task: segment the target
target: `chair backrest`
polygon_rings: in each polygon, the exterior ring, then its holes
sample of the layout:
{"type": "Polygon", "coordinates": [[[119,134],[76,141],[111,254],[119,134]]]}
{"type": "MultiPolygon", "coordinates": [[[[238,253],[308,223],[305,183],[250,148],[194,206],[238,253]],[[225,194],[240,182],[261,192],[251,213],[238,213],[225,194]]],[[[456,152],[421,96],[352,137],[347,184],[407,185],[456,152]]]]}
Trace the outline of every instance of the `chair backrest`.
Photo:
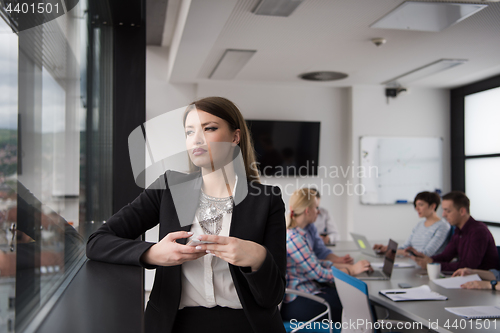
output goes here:
{"type": "Polygon", "coordinates": [[[497,250],[499,259],[499,266],[498,266],[500,269],[500,246],[497,246],[497,250]]]}
{"type": "Polygon", "coordinates": [[[446,240],[448,242],[450,241],[452,236],[454,235],[456,228],[456,226],[451,226],[446,240]]]}
{"type": "Polygon", "coordinates": [[[342,318],[342,323],[347,326],[342,329],[342,333],[355,332],[374,333],[373,325],[376,320],[368,297],[368,289],[366,283],[341,271],[334,267],[332,267],[337,291],[343,307],[342,318]],[[365,325],[355,325],[356,330],[352,328],[344,323],[361,323],[361,319],[365,325]]]}
{"type": "Polygon", "coordinates": [[[450,241],[452,237],[455,232],[455,226],[451,226],[445,239],[443,243],[440,247],[436,252],[435,254],[439,254],[444,251],[444,250],[450,241]]]}
{"type": "MultiPolygon", "coordinates": [[[[317,333],[321,332],[336,333],[340,333],[340,329],[335,328],[331,325],[325,325],[321,322],[314,322],[327,315],[328,319],[328,323],[332,323],[331,309],[329,303],[324,299],[318,296],[302,291],[286,288],[285,294],[297,295],[314,301],[324,305],[325,307],[325,311],[318,314],[314,317],[305,322],[298,322],[292,323],[287,321],[283,323],[287,332],[295,333],[296,332],[306,332],[317,333]]],[[[282,305],[280,302],[280,306],[282,305]]]]}

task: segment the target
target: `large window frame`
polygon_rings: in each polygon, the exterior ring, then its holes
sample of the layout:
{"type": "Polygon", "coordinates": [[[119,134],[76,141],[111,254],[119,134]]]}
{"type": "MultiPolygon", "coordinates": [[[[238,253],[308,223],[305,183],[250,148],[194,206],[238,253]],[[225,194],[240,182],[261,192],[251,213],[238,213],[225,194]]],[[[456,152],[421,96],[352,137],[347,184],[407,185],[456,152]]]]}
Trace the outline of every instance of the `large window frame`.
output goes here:
{"type": "MultiPolygon", "coordinates": [[[[500,87],[500,74],[493,77],[471,84],[451,90],[451,112],[450,116],[451,124],[451,184],[453,190],[459,190],[466,193],[466,174],[465,165],[467,160],[493,158],[500,157],[500,152],[492,154],[476,155],[469,156],[465,154],[465,100],[466,96],[488,90],[500,87]]],[[[500,223],[489,221],[481,221],[488,225],[493,226],[500,227],[500,223]]]]}
{"type": "MultiPolygon", "coordinates": [[[[45,27],[38,25],[25,34],[12,26],[12,21],[1,12],[0,20],[6,21],[14,33],[21,36],[20,47],[23,59],[17,59],[22,66],[22,81],[19,85],[24,95],[32,94],[33,98],[22,98],[23,104],[16,107],[24,112],[18,116],[16,148],[39,152],[42,143],[37,116],[41,107],[40,97],[43,93],[42,74],[63,87],[78,81],[81,91],[76,88],[64,94],[78,100],[74,103],[61,103],[66,111],[78,104],[78,111],[68,113],[73,117],[77,117],[80,111],[83,126],[75,131],[80,146],[73,149],[70,155],[76,158],[75,169],[81,171],[69,174],[68,179],[80,186],[73,192],[57,192],[54,196],[59,201],[79,202],[79,215],[73,228],[66,221],[59,223],[79,236],[76,253],[64,253],[64,258],[72,258],[65,265],[65,274],[50,284],[50,291],[40,293],[40,256],[40,231],[33,236],[33,242],[27,240],[23,257],[30,259],[30,266],[23,269],[23,280],[16,274],[8,277],[16,288],[9,300],[9,310],[14,313],[8,324],[8,330],[36,332],[41,324],[52,321],[57,328],[60,321],[73,322],[72,318],[65,318],[52,310],[54,305],[64,300],[64,292],[85,262],[85,239],[110,216],[135,198],[143,190],[135,184],[130,163],[128,149],[128,136],[131,131],[145,122],[145,63],[146,57],[145,0],[135,0],[124,6],[119,0],[84,0],[88,10],[76,14],[70,13],[72,20],[80,21],[82,34],[58,33],[59,29],[66,33],[65,25],[57,26],[42,39],[45,27]],[[50,52],[53,57],[71,53],[72,57],[64,62],[71,64],[71,73],[67,75],[57,75],[47,70],[58,70],[58,66],[50,66],[36,59],[48,60],[48,56],[40,56],[41,52],[50,52]],[[84,42],[81,48],[80,63],[76,62],[78,50],[78,35],[84,42]],[[22,290],[25,302],[19,302],[22,290]],[[34,41],[50,41],[48,45],[34,41]],[[63,36],[54,43],[54,36],[63,36]]],[[[41,230],[43,200],[23,200],[45,179],[38,175],[22,192],[23,201],[17,199],[16,215],[25,214],[16,220],[30,221],[30,230],[41,230]]],[[[18,154],[17,176],[30,176],[40,163],[36,164],[29,154],[18,154]]],[[[136,270],[133,274],[143,303],[143,271],[136,270]]],[[[65,152],[58,144],[67,144],[68,140],[54,140],[54,150],[57,156],[65,152]]],[[[25,245],[14,237],[8,238],[17,249],[25,245]]],[[[21,230],[18,223],[12,227],[13,233],[19,235],[21,230]]],[[[79,309],[74,309],[74,315],[81,315],[79,309]]],[[[20,261],[16,250],[14,260],[20,261]]],[[[73,248],[64,244],[65,249],[73,248]]],[[[10,267],[20,267],[19,263],[10,267]]],[[[70,306],[74,306],[74,301],[70,301],[70,306]]]]}

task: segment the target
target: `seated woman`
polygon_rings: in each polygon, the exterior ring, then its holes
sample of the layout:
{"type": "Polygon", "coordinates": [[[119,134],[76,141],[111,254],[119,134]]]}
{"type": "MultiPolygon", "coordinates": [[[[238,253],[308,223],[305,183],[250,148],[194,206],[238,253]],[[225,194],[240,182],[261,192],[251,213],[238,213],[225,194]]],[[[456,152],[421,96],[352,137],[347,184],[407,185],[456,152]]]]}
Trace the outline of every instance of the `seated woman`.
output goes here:
{"type": "MultiPolygon", "coordinates": [[[[411,234],[403,245],[398,250],[397,254],[402,255],[409,256],[409,251],[415,250],[428,256],[432,256],[443,251],[446,246],[446,240],[451,226],[443,219],[438,216],[436,212],[441,200],[438,194],[434,192],[419,192],[414,199],[414,206],[420,218],[425,218],[425,220],[421,220],[413,229],[411,234]]],[[[379,244],[375,244],[374,249],[384,252],[387,250],[387,246],[379,244]]]]}
{"type": "Polygon", "coordinates": [[[500,284],[496,283],[500,280],[500,271],[496,269],[484,270],[465,268],[461,268],[453,273],[452,277],[459,276],[463,276],[475,274],[478,274],[482,281],[470,281],[465,283],[461,285],[461,288],[468,289],[485,289],[500,290],[500,284]]]}
{"type": "MultiPolygon", "coordinates": [[[[371,269],[369,261],[363,260],[353,265],[349,264],[335,264],[327,260],[323,261],[319,260],[312,249],[310,235],[303,229],[316,220],[318,203],[315,193],[309,189],[299,189],[294,192],[290,199],[290,213],[287,217],[287,288],[294,289],[317,295],[327,300],[331,307],[332,313],[332,320],[337,321],[341,320],[342,307],[334,285],[334,277],[331,269],[332,265],[351,275],[356,275],[371,269]]],[[[325,306],[305,298],[287,294],[284,300],[281,312],[284,320],[295,319],[299,321],[309,320],[323,311],[325,306]]]]}

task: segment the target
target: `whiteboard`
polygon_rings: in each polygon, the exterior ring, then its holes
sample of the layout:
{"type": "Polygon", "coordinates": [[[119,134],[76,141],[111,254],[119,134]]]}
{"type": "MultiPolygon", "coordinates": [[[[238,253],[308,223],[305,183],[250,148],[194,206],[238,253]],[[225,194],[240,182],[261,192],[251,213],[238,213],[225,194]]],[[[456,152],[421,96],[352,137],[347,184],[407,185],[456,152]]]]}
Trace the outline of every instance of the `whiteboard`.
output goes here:
{"type": "Polygon", "coordinates": [[[441,193],[443,185],[442,138],[434,137],[385,137],[365,136],[360,138],[360,168],[358,174],[363,191],[360,197],[361,203],[367,205],[412,203],[417,193],[424,191],[437,191],[441,193]]]}

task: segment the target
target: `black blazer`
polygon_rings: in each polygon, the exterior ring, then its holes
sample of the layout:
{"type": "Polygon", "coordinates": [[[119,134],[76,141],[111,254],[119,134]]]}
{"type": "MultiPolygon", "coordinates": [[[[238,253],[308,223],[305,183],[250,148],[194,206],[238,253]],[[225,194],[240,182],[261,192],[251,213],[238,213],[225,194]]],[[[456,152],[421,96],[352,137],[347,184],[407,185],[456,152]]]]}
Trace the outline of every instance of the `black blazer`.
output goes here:
{"type": "MultiPolygon", "coordinates": [[[[145,313],[145,324],[146,332],[171,332],[180,301],[181,293],[181,266],[153,267],[140,261],[142,254],[155,244],[137,240],[141,234],[160,223],[160,240],[172,231],[190,231],[191,225],[181,227],[169,186],[176,184],[187,188],[188,200],[182,200],[186,204],[180,215],[186,214],[192,222],[198,201],[202,179],[199,173],[189,175],[168,171],[151,186],[140,194],[137,198],[114,215],[89,238],[87,245],[87,255],[90,259],[106,262],[142,266],[148,268],[156,268],[155,281],[145,313]]],[[[283,298],[286,285],[286,231],[284,215],[285,210],[279,188],[255,183],[248,183],[248,195],[238,204],[243,186],[238,186],[235,195],[236,206],[234,207],[229,235],[261,244],[267,249],[267,256],[259,271],[253,272],[247,267],[228,266],[245,313],[252,327],[255,332],[285,332],[278,306],[283,298]]],[[[186,238],[178,241],[185,244],[186,238]]]]}

